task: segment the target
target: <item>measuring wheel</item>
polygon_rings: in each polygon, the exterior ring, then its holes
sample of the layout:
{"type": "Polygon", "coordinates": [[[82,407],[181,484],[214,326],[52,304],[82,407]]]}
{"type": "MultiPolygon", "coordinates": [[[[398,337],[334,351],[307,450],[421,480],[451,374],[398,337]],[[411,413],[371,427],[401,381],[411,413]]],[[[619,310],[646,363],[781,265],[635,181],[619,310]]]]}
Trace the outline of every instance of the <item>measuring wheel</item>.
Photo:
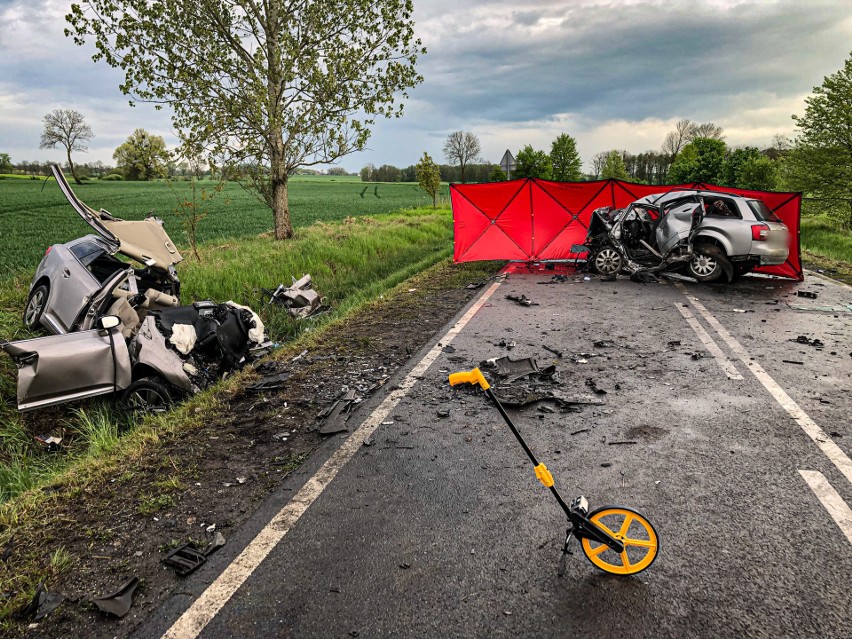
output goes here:
{"type": "Polygon", "coordinates": [[[653,526],[642,514],[629,508],[614,506],[605,506],[594,511],[588,515],[588,519],[624,544],[624,552],[618,553],[605,544],[586,538],[581,539],[583,551],[587,558],[598,568],[609,573],[621,575],[630,575],[638,573],[648,568],[656,558],[659,549],[658,536],[653,526]]]}

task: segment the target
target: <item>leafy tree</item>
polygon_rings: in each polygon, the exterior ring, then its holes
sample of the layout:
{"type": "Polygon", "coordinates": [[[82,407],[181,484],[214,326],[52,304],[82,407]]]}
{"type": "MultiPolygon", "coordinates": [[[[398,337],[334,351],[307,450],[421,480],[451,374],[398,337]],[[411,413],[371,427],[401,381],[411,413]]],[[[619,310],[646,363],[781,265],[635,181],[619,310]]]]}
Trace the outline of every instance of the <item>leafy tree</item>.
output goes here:
{"type": "Polygon", "coordinates": [[[717,183],[721,180],[722,167],[726,153],[726,144],[719,139],[697,138],[685,146],[669,170],[668,180],[673,183],[680,183],[703,182],[717,183]]]}
{"type": "Polygon", "coordinates": [[[616,150],[611,150],[607,155],[601,170],[601,178],[606,179],[613,178],[626,180],[629,177],[626,170],[622,154],[616,150]]]}
{"type": "Polygon", "coordinates": [[[437,195],[440,189],[441,180],[441,176],[439,168],[425,151],[423,156],[416,166],[416,174],[419,185],[433,200],[433,208],[436,208],[436,203],[437,195]]]}
{"type": "Polygon", "coordinates": [[[531,145],[527,145],[516,154],[516,166],[514,173],[514,178],[523,178],[527,177],[544,179],[548,180],[551,179],[553,169],[550,156],[543,151],[534,150],[531,145]]]}
{"type": "Polygon", "coordinates": [[[374,174],[377,168],[371,163],[369,163],[363,167],[360,172],[360,177],[362,182],[374,181],[374,174]]]}
{"type": "Polygon", "coordinates": [[[44,127],[41,137],[39,148],[45,149],[54,148],[60,145],[66,149],[67,162],[76,183],[81,184],[79,177],[71,159],[71,151],[85,152],[88,148],[86,143],[94,137],[91,127],[85,121],[83,115],[72,109],[55,109],[43,117],[44,127]]]}
{"type": "Polygon", "coordinates": [[[6,153],[0,153],[0,173],[11,173],[13,170],[13,165],[11,161],[10,155],[6,153]]]}
{"type": "Polygon", "coordinates": [[[729,151],[726,155],[723,161],[719,177],[719,184],[727,186],[739,187],[738,181],[743,166],[747,161],[761,157],[760,151],[755,147],[746,146],[729,151]]]}
{"type": "Polygon", "coordinates": [[[488,182],[498,182],[507,180],[507,175],[500,166],[495,165],[492,170],[488,177],[488,182]]]}
{"type": "Polygon", "coordinates": [[[148,180],[166,176],[167,164],[171,158],[166,148],[165,141],[161,136],[153,135],[143,129],[139,128],[120,146],[114,152],[112,159],[116,160],[117,166],[128,180],[148,180]]]}
{"type": "Polygon", "coordinates": [[[552,167],[552,179],[562,181],[578,181],[582,179],[582,161],[576,147],[576,140],[568,134],[562,133],[553,141],[550,156],[552,167]]]}
{"type": "Polygon", "coordinates": [[[737,176],[736,187],[745,189],[764,190],[773,190],[777,188],[778,178],[776,163],[767,156],[759,155],[761,156],[748,158],[741,166],[737,176]]]}
{"type": "Polygon", "coordinates": [[[465,169],[468,164],[475,161],[479,155],[481,151],[480,141],[476,135],[470,132],[457,131],[452,133],[448,136],[443,148],[444,156],[448,162],[460,166],[461,182],[465,183],[465,169]]]}
{"type": "Polygon", "coordinates": [[[799,132],[794,147],[784,158],[784,166],[787,183],[792,189],[804,191],[814,200],[808,203],[818,211],[840,214],[848,226],[852,226],[852,53],[840,70],[824,78],[822,85],[814,88],[813,94],[805,100],[805,115],[793,116],[799,132]]]}
{"type": "Polygon", "coordinates": [[[342,167],[332,167],[327,170],[327,175],[332,176],[348,176],[348,173],[346,169],[342,167]]]}
{"type": "Polygon", "coordinates": [[[80,46],[91,37],[98,48],[92,59],[123,69],[126,78],[119,88],[135,99],[171,106],[173,123],[185,145],[201,147],[221,165],[240,165],[242,185],[258,194],[273,212],[276,240],[292,237],[287,180],[300,167],[328,164],[365,146],[377,117],[401,117],[403,108],[397,96],[423,80],[415,71],[416,59],[426,51],[413,33],[413,0],[349,0],[340,3],[315,0],[198,0],[190,3],[183,0],[84,0],[71,6],[66,32],[80,46]]]}

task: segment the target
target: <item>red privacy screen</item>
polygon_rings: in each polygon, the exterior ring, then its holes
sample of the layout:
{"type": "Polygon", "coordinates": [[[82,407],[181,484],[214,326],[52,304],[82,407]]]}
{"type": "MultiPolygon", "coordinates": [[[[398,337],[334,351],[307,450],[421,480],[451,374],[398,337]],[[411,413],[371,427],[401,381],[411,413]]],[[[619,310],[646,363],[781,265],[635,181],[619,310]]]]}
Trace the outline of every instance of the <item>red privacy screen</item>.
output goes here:
{"type": "Polygon", "coordinates": [[[700,183],[680,185],[641,185],[614,179],[589,182],[556,182],[527,178],[518,180],[485,184],[454,184],[450,186],[454,225],[454,261],[459,262],[486,260],[538,261],[571,259],[578,256],[570,252],[571,246],[585,242],[592,211],[603,206],[622,208],[639,198],[677,188],[723,191],[762,200],[787,226],[790,232],[790,251],[788,261],[783,265],[759,267],[756,272],[803,280],[799,244],[799,226],[802,194],[743,190],[700,183]]]}

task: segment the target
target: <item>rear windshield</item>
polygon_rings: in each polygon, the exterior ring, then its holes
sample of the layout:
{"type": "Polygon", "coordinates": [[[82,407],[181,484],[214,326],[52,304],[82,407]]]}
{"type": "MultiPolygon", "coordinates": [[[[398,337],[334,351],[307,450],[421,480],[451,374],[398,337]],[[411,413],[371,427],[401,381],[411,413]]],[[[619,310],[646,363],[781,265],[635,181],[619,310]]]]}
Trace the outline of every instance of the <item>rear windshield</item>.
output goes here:
{"type": "Polygon", "coordinates": [[[757,220],[759,221],[782,222],[769,207],[766,206],[765,203],[759,200],[747,200],[749,206],[753,212],[757,220]]]}
{"type": "Polygon", "coordinates": [[[95,243],[89,242],[81,242],[70,247],[71,252],[79,259],[84,266],[89,266],[93,261],[106,252],[102,247],[95,243]]]}

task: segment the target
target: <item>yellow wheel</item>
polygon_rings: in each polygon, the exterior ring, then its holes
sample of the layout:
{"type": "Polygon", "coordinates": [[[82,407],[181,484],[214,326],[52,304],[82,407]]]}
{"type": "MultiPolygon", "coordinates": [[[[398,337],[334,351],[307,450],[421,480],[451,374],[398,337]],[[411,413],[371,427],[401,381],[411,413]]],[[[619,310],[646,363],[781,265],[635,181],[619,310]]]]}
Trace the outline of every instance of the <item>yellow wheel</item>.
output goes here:
{"type": "Polygon", "coordinates": [[[589,514],[588,518],[596,525],[624,544],[624,552],[617,553],[606,545],[586,538],[580,540],[585,555],[597,568],[609,573],[623,575],[630,575],[638,573],[649,567],[656,558],[659,548],[658,536],[653,526],[643,515],[629,508],[613,506],[607,506],[598,509],[589,514]]]}

